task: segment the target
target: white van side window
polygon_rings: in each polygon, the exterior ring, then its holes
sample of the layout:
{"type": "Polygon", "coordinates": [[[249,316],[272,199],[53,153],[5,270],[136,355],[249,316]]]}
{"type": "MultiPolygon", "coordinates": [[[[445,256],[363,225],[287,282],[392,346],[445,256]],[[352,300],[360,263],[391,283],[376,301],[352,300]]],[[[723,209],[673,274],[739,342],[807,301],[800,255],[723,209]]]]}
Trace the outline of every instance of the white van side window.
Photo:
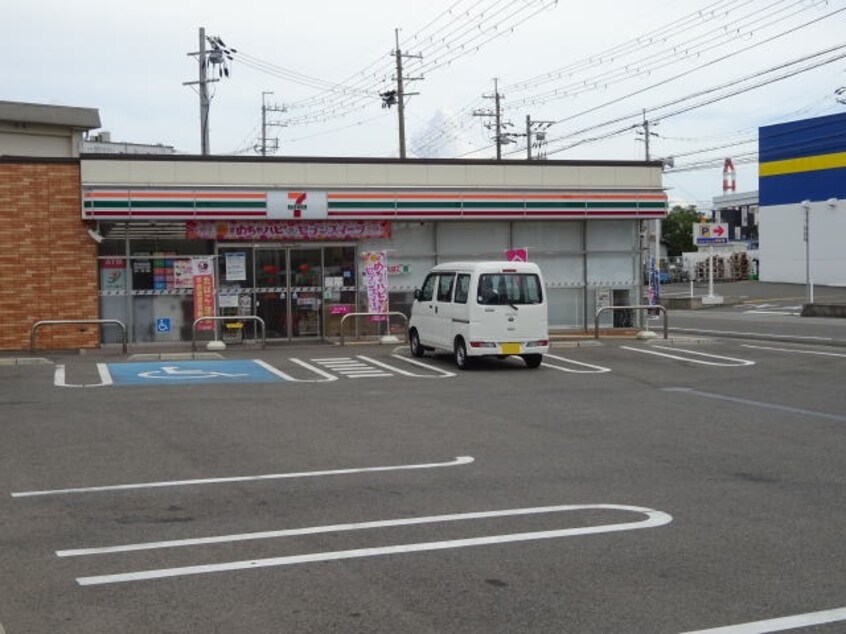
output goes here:
{"type": "Polygon", "coordinates": [[[430,301],[433,299],[435,283],[438,275],[433,274],[429,274],[425,280],[423,286],[419,295],[419,301],[430,301]]]}
{"type": "Polygon", "coordinates": [[[542,289],[538,276],[534,274],[506,273],[498,273],[496,274],[482,274],[479,279],[478,300],[479,304],[540,304],[543,300],[542,289]]]}
{"type": "Polygon", "coordinates": [[[468,298],[470,286],[470,280],[471,276],[468,274],[458,274],[457,278],[456,287],[454,298],[454,302],[457,303],[466,304],[468,298]]]}
{"type": "Polygon", "coordinates": [[[447,274],[441,274],[439,278],[437,298],[439,302],[450,302],[452,298],[452,291],[455,278],[455,273],[449,273],[447,274]]]}

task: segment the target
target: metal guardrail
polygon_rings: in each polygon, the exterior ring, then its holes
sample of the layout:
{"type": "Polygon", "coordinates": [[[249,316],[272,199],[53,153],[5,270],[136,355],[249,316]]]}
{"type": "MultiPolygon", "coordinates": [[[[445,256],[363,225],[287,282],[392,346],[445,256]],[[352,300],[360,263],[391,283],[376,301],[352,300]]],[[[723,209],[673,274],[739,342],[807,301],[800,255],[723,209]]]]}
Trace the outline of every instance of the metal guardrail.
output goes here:
{"type": "Polygon", "coordinates": [[[30,354],[34,354],[36,348],[35,344],[37,331],[40,327],[48,325],[83,325],[87,324],[106,325],[118,325],[122,331],[122,348],[123,354],[127,354],[128,346],[128,338],[126,326],[122,321],[113,319],[94,319],[84,320],[43,320],[35,322],[31,328],[30,337],[30,354]]]}
{"type": "Polygon", "coordinates": [[[344,326],[345,321],[350,317],[371,316],[386,316],[384,317],[397,316],[402,317],[405,321],[405,327],[402,332],[407,332],[408,318],[404,313],[391,311],[392,312],[371,312],[349,313],[345,314],[341,319],[340,324],[340,345],[343,346],[345,341],[344,326]]]}
{"type": "Polygon", "coordinates": [[[254,315],[244,316],[238,316],[206,316],[195,319],[192,325],[192,352],[196,352],[196,328],[197,324],[206,321],[235,321],[239,322],[244,321],[253,321],[259,323],[261,327],[261,345],[262,349],[266,348],[266,329],[264,319],[254,315]]]}
{"type": "Polygon", "coordinates": [[[663,338],[668,340],[668,321],[666,309],[660,305],[632,305],[628,306],[607,306],[599,308],[596,312],[595,317],[595,327],[594,338],[599,339],[599,320],[600,316],[603,311],[625,310],[658,310],[663,316],[663,338]]]}

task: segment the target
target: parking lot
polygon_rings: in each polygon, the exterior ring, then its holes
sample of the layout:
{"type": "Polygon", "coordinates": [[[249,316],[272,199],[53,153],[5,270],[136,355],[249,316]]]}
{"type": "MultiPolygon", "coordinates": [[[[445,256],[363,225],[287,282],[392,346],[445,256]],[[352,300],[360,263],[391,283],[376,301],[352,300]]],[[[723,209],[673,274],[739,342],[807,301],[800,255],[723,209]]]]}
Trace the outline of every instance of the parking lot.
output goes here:
{"type": "Polygon", "coordinates": [[[604,341],[554,347],[540,368],[528,369],[516,358],[486,360],[461,373],[447,356],[412,359],[404,348],[387,346],[304,346],[139,360],[97,355],[50,358],[50,364],[0,366],[0,545],[0,621],[7,634],[22,632],[706,632],[842,632],[846,624],[846,560],[841,553],[846,514],[844,348],[791,343],[677,337],[669,341],[604,341]]]}

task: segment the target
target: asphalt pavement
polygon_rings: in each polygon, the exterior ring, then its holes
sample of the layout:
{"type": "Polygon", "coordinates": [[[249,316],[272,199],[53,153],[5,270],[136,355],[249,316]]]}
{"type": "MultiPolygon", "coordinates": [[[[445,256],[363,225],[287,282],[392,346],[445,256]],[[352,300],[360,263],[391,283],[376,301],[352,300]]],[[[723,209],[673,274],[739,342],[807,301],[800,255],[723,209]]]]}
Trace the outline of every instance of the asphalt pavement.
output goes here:
{"type": "Polygon", "coordinates": [[[846,628],[846,560],[840,555],[846,516],[846,403],[840,386],[846,352],[829,346],[674,336],[671,341],[610,340],[559,343],[534,371],[515,358],[486,360],[461,373],[447,355],[411,359],[405,347],[308,345],[259,348],[231,347],[221,355],[171,353],[131,360],[113,352],[50,356],[46,364],[0,366],[0,623],[8,634],[255,632],[479,633],[678,634],[756,623],[756,632],[778,632],[776,619],[801,619],[808,634],[833,634],[846,628]]]}

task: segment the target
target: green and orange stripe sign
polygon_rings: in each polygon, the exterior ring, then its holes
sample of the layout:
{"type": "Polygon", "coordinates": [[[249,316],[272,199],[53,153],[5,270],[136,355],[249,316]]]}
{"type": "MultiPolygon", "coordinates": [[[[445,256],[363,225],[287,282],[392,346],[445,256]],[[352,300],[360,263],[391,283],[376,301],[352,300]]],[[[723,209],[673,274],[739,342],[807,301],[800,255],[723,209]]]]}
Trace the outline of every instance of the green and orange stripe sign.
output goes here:
{"type": "MultiPolygon", "coordinates": [[[[667,212],[667,199],[663,192],[562,191],[558,192],[477,192],[455,191],[428,192],[390,191],[327,192],[327,219],[386,220],[531,219],[640,218],[663,218],[667,212]]],[[[244,190],[140,190],[86,188],[83,193],[82,218],[96,220],[262,220],[268,218],[268,199],[266,191],[244,190]]]]}

